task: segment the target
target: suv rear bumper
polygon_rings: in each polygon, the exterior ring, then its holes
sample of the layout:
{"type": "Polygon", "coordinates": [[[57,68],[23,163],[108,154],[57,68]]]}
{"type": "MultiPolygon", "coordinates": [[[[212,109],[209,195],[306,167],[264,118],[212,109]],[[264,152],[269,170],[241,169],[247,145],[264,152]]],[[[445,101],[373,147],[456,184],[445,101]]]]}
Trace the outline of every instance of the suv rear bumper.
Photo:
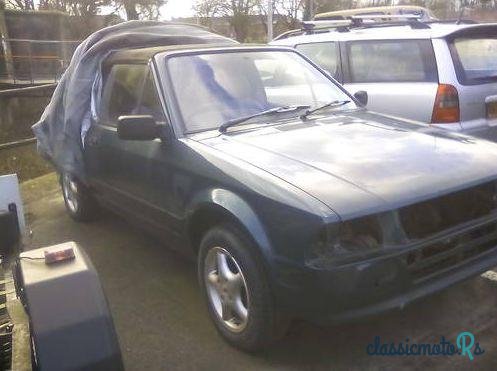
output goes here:
{"type": "Polygon", "coordinates": [[[480,138],[492,141],[497,143],[497,120],[489,121],[485,119],[476,119],[478,120],[464,121],[459,123],[447,124],[430,124],[434,127],[446,130],[458,132],[463,134],[480,138]]]}
{"type": "Polygon", "coordinates": [[[495,142],[497,142],[497,125],[493,126],[486,125],[482,125],[482,126],[472,128],[468,130],[463,131],[463,133],[469,135],[495,142]]]}

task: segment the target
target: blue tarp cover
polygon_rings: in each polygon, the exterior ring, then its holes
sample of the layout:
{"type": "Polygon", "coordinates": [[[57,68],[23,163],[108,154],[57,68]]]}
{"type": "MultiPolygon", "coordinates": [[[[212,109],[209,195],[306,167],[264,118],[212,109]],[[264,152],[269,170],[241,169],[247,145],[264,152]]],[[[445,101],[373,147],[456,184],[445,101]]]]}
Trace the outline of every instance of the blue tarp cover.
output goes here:
{"type": "Polygon", "coordinates": [[[101,64],[111,51],[130,48],[145,47],[161,45],[171,45],[217,43],[235,43],[231,39],[215,34],[195,25],[150,21],[129,21],[105,28],[92,34],[79,45],[74,54],[70,64],[58,84],[50,101],[40,119],[32,128],[37,139],[39,152],[46,158],[51,161],[59,172],[69,172],[85,182],[86,178],[83,159],[84,143],[84,138],[88,129],[97,118],[100,95],[101,69],[101,64]]]}

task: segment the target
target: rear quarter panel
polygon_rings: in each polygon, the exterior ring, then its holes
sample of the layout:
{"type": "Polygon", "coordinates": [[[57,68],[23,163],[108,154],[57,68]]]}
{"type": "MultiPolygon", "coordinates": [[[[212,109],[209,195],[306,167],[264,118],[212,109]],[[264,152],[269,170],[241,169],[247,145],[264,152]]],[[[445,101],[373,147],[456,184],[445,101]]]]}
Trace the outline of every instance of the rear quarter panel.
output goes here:
{"type": "Polygon", "coordinates": [[[488,130],[495,127],[497,131],[497,120],[488,121],[486,118],[486,112],[485,101],[487,97],[497,95],[497,83],[493,82],[474,85],[464,85],[459,82],[456,70],[449,46],[450,40],[442,39],[434,39],[433,43],[435,50],[440,79],[440,83],[453,85],[458,89],[459,97],[461,120],[460,126],[463,131],[469,134],[481,135],[486,136],[488,130]]]}

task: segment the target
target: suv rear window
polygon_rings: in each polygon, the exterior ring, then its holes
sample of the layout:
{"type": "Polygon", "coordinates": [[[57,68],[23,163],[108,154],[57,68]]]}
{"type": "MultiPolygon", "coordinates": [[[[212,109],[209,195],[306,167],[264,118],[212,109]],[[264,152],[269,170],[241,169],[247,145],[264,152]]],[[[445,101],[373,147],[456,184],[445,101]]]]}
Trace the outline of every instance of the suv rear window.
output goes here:
{"type": "Polygon", "coordinates": [[[438,82],[438,77],[435,58],[432,45],[430,40],[373,40],[369,41],[356,41],[348,43],[347,48],[348,52],[350,76],[351,82],[356,83],[391,82],[438,82]]]}
{"type": "Polygon", "coordinates": [[[314,62],[322,68],[331,74],[335,79],[338,75],[338,48],[336,42],[321,42],[317,43],[300,44],[296,46],[296,49],[305,55],[314,62]]]}
{"type": "Polygon", "coordinates": [[[458,74],[459,81],[463,84],[475,84],[489,82],[497,80],[497,38],[494,36],[483,36],[481,37],[473,37],[457,38],[453,40],[451,49],[458,74]]]}

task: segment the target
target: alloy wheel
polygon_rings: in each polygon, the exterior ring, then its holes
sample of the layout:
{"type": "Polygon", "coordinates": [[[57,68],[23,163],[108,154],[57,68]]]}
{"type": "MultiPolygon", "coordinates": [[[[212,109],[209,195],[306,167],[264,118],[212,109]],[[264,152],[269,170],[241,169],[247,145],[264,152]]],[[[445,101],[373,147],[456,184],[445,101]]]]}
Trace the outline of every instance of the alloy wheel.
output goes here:
{"type": "Polygon", "coordinates": [[[64,174],[62,178],[62,187],[65,199],[68,207],[72,213],[77,213],[79,205],[78,204],[78,188],[77,184],[73,178],[68,174],[64,174]]]}
{"type": "Polygon", "coordinates": [[[204,272],[204,279],[206,286],[208,299],[219,319],[230,331],[236,332],[240,332],[246,327],[249,317],[249,296],[246,281],[240,266],[232,255],[227,251],[220,247],[213,247],[208,252],[205,259],[204,272]]]}

